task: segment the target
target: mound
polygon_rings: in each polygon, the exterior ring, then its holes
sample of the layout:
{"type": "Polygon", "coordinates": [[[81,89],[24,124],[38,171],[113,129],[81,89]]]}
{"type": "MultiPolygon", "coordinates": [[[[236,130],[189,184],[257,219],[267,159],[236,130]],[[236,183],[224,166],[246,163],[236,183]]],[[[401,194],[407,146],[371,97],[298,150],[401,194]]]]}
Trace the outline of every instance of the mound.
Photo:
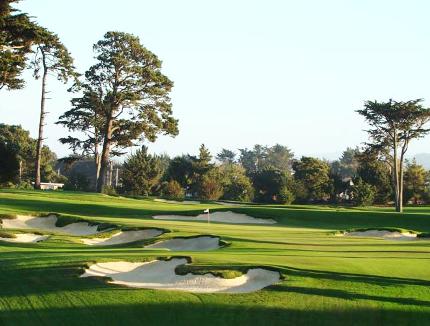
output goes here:
{"type": "Polygon", "coordinates": [[[89,267],[81,277],[88,277],[95,276],[110,277],[112,280],[108,283],[123,285],[130,287],[166,290],[177,290],[198,293],[242,293],[253,292],[278,282],[280,279],[280,273],[259,268],[251,269],[245,275],[231,279],[226,279],[209,274],[199,275],[195,275],[190,273],[186,275],[178,275],[174,272],[176,267],[187,263],[186,258],[175,258],[169,261],[162,261],[156,260],[149,262],[141,263],[119,262],[113,262],[94,264],[89,267]]]}
{"type": "Polygon", "coordinates": [[[13,235],[16,237],[10,238],[6,238],[0,237],[0,241],[3,241],[17,243],[34,243],[46,240],[48,236],[39,235],[30,233],[18,233],[13,235]]]}
{"type": "Polygon", "coordinates": [[[87,245],[103,246],[129,243],[142,240],[153,238],[158,236],[164,233],[160,230],[156,229],[143,229],[145,230],[127,231],[122,231],[113,235],[108,238],[101,238],[81,239],[82,242],[87,245]]]}
{"type": "Polygon", "coordinates": [[[178,238],[162,241],[146,246],[146,248],[158,248],[167,249],[173,251],[207,251],[216,249],[220,248],[219,243],[219,237],[201,236],[200,237],[184,238],[178,238]]]}
{"type": "Polygon", "coordinates": [[[413,240],[417,239],[417,234],[407,232],[389,231],[387,230],[368,230],[364,231],[354,231],[343,234],[345,236],[371,237],[378,237],[391,240],[413,240]]]}
{"type": "Polygon", "coordinates": [[[2,224],[4,229],[37,229],[41,230],[50,231],[60,232],[71,235],[89,235],[99,233],[97,225],[91,225],[86,222],[82,222],[72,223],[67,225],[63,227],[56,227],[57,218],[54,214],[47,217],[41,217],[23,216],[19,215],[14,219],[6,219],[2,220],[2,224]]]}
{"type": "MultiPolygon", "coordinates": [[[[210,214],[210,222],[215,222],[235,224],[274,224],[277,222],[272,219],[255,218],[244,214],[235,213],[230,211],[225,212],[215,212],[210,214]]],[[[170,215],[161,215],[153,216],[154,219],[167,220],[172,220],[195,221],[207,221],[208,217],[207,214],[201,214],[197,216],[170,215]]]]}

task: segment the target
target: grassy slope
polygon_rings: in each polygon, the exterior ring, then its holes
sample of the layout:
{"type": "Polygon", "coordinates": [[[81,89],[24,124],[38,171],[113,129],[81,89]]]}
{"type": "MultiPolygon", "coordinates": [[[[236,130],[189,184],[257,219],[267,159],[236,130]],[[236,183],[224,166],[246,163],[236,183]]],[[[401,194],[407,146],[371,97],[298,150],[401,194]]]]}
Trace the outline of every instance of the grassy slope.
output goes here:
{"type": "Polygon", "coordinates": [[[398,242],[375,239],[333,237],[331,230],[368,227],[399,227],[424,232],[430,231],[429,208],[410,208],[406,214],[392,214],[386,209],[350,209],[304,206],[253,206],[241,208],[230,208],[214,204],[192,205],[170,204],[150,201],[108,197],[90,194],[13,191],[0,191],[0,214],[43,212],[55,212],[76,217],[130,226],[161,227],[175,231],[162,236],[208,234],[219,235],[232,244],[224,249],[203,253],[175,253],[175,255],[190,255],[193,259],[193,265],[206,269],[240,269],[253,266],[265,266],[280,270],[285,278],[284,282],[264,290],[249,294],[234,295],[220,294],[198,294],[132,289],[108,285],[99,280],[77,278],[85,264],[93,261],[126,260],[143,260],[172,254],[161,250],[146,250],[135,244],[131,246],[97,248],[80,245],[75,237],[53,236],[45,243],[20,245],[0,243],[0,324],[81,324],[93,323],[116,324],[167,324],[208,325],[224,323],[228,325],[255,324],[326,324],[334,325],[355,324],[426,325],[430,319],[430,241],[398,242]],[[278,220],[279,225],[270,226],[233,225],[145,219],[153,214],[168,213],[196,214],[207,208],[243,212],[258,217],[270,217],[278,220]]]}

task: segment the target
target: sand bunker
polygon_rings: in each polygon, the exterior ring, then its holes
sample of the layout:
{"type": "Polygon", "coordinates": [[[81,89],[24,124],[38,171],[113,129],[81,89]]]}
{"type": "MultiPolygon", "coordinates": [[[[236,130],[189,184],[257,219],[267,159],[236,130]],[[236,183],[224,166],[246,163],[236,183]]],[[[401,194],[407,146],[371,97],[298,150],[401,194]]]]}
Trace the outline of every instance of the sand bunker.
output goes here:
{"type": "Polygon", "coordinates": [[[72,223],[67,225],[63,227],[59,227],[55,226],[57,219],[56,215],[51,215],[47,217],[41,217],[23,216],[19,215],[14,219],[3,219],[2,224],[4,229],[36,229],[48,231],[52,231],[65,233],[71,235],[89,235],[99,233],[97,225],[91,225],[86,222],[82,222],[72,223]]]}
{"type": "Polygon", "coordinates": [[[406,232],[402,233],[397,231],[377,230],[367,230],[365,231],[359,231],[347,232],[342,235],[347,236],[368,237],[377,237],[389,240],[413,240],[417,239],[417,234],[406,232]]]}
{"type": "MultiPolygon", "coordinates": [[[[274,224],[277,222],[272,219],[255,218],[244,214],[235,213],[230,211],[225,212],[218,212],[210,213],[210,222],[215,222],[237,224],[274,224]]],[[[208,214],[201,214],[197,216],[170,215],[163,215],[153,216],[154,219],[167,220],[197,221],[208,221],[208,214]]]]}
{"type": "Polygon", "coordinates": [[[253,292],[276,283],[280,280],[280,273],[259,268],[251,269],[245,275],[231,279],[226,279],[209,274],[199,275],[192,274],[178,275],[174,272],[176,267],[187,263],[186,258],[175,258],[169,261],[154,261],[142,263],[118,262],[98,263],[90,266],[81,277],[89,277],[93,276],[110,277],[112,280],[108,283],[123,285],[130,287],[166,290],[176,290],[199,293],[213,293],[217,292],[228,293],[242,293],[253,292]]]}
{"type": "Polygon", "coordinates": [[[220,248],[219,241],[219,237],[201,236],[200,237],[186,238],[178,238],[162,241],[147,246],[144,248],[154,248],[167,249],[173,251],[207,251],[216,249],[220,248]]]}
{"type": "Polygon", "coordinates": [[[162,202],[166,203],[179,204],[200,204],[200,202],[198,201],[193,201],[189,200],[183,201],[179,201],[163,199],[154,199],[154,201],[162,202]]]}
{"type": "Polygon", "coordinates": [[[145,230],[126,231],[122,231],[113,235],[108,238],[101,238],[81,239],[82,242],[87,245],[103,246],[129,243],[139,241],[156,237],[164,233],[160,230],[156,229],[143,229],[145,230]]]}
{"type": "Polygon", "coordinates": [[[0,237],[0,241],[3,241],[17,243],[34,243],[46,240],[49,236],[40,235],[29,233],[21,233],[17,234],[13,234],[16,236],[13,238],[6,238],[0,237]]]}

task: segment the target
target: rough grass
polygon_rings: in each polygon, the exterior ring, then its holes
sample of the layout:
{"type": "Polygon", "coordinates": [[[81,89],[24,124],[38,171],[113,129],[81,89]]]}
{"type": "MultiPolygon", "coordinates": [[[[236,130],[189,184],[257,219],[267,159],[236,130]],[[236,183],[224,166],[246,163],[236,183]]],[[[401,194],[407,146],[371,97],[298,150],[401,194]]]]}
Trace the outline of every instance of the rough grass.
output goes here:
{"type": "Polygon", "coordinates": [[[411,207],[403,214],[395,214],[388,208],[354,208],[310,206],[251,205],[242,207],[228,207],[210,203],[199,205],[168,204],[147,199],[141,200],[80,193],[24,191],[0,191],[0,214],[30,214],[49,211],[96,223],[107,223],[129,228],[154,227],[170,230],[169,237],[211,234],[219,236],[231,245],[222,249],[205,252],[179,252],[174,257],[184,256],[193,258],[191,263],[180,268],[178,272],[213,273],[227,278],[258,266],[280,271],[283,279],[280,283],[263,290],[247,294],[200,294],[127,288],[106,283],[102,278],[79,278],[85,267],[94,262],[122,261],[147,261],[156,258],[170,259],[172,252],[149,250],[135,244],[118,247],[91,247],[78,244],[75,236],[54,235],[39,244],[16,244],[1,242],[0,247],[0,325],[83,325],[87,324],[210,325],[427,325],[430,318],[430,240],[400,242],[370,238],[335,237],[332,232],[357,228],[397,228],[430,234],[430,207],[411,207]],[[163,213],[196,215],[206,208],[213,210],[229,210],[257,217],[277,219],[278,225],[240,225],[178,221],[152,220],[150,216],[163,213]]]}

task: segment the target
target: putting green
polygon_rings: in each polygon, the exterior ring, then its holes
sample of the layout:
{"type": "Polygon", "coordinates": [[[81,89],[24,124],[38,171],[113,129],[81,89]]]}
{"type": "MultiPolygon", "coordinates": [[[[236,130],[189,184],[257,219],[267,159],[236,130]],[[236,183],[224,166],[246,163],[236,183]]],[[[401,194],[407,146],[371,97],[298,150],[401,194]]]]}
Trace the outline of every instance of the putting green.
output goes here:
{"type": "Polygon", "coordinates": [[[42,242],[28,244],[0,242],[0,325],[35,324],[69,325],[98,324],[201,325],[286,325],[427,325],[430,318],[430,240],[394,241],[387,239],[336,236],[334,231],[363,228],[393,227],[420,232],[430,232],[430,207],[408,208],[404,214],[393,214],[389,208],[348,209],[339,207],[258,205],[230,207],[213,203],[205,203],[192,205],[140,200],[81,193],[1,190],[0,195],[0,214],[12,215],[16,214],[57,213],[64,218],[81,219],[131,227],[160,228],[172,231],[159,236],[157,240],[202,235],[217,235],[230,244],[218,250],[169,252],[165,250],[147,249],[140,243],[107,247],[95,247],[82,244],[78,236],[55,234],[42,242]],[[128,288],[117,284],[107,284],[107,278],[80,278],[86,268],[95,263],[120,262],[145,262],[173,256],[191,257],[193,263],[179,267],[175,272],[182,275],[211,273],[216,276],[232,279],[238,277],[251,268],[263,268],[280,272],[283,279],[274,285],[252,293],[237,294],[215,293],[210,294],[128,288]],[[258,218],[274,219],[277,224],[245,225],[183,221],[154,220],[151,216],[168,214],[196,216],[208,208],[212,211],[230,211],[258,218]]]}

